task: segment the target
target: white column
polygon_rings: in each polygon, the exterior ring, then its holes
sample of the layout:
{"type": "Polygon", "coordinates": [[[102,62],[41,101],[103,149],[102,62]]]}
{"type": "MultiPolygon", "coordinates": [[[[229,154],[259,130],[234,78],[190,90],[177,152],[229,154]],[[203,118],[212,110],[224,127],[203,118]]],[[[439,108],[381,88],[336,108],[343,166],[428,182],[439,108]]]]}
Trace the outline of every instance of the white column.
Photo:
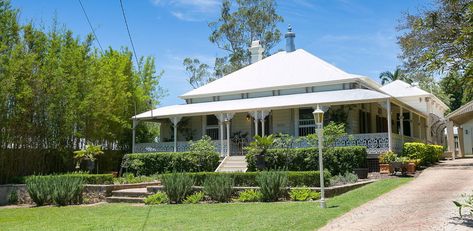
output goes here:
{"type": "Polygon", "coordinates": [[[419,113],[418,116],[418,122],[417,120],[418,124],[418,138],[421,139],[422,139],[422,135],[421,122],[421,117],[419,113]]]}
{"type": "Polygon", "coordinates": [[[464,132],[462,127],[458,127],[458,131],[457,129],[458,135],[458,143],[459,155],[460,157],[464,157],[464,152],[463,133],[464,132]]]}
{"type": "Polygon", "coordinates": [[[430,127],[432,122],[431,121],[430,117],[430,113],[432,113],[431,100],[428,98],[426,98],[427,113],[426,126],[426,139],[428,143],[431,142],[432,142],[431,131],[431,127],[430,127]]]}
{"type": "Polygon", "coordinates": [[[181,119],[181,117],[176,117],[178,116],[170,118],[172,123],[173,123],[174,127],[174,152],[177,152],[177,127],[178,123],[181,119]]]}
{"type": "Polygon", "coordinates": [[[220,148],[220,153],[222,157],[224,154],[224,127],[225,117],[223,113],[219,113],[221,114],[215,114],[219,122],[219,130],[220,148]]]}
{"type": "Polygon", "coordinates": [[[454,142],[453,125],[453,121],[447,121],[447,137],[448,151],[452,153],[452,158],[454,161],[455,157],[455,149],[454,142]]]}
{"type": "Polygon", "coordinates": [[[258,119],[259,121],[258,116],[258,111],[255,111],[253,115],[255,128],[255,136],[258,135],[258,119]]]}
{"type": "Polygon", "coordinates": [[[414,121],[413,116],[413,114],[410,110],[409,115],[410,131],[410,137],[414,137],[414,133],[413,122],[414,121]]]}
{"type": "Polygon", "coordinates": [[[389,151],[392,151],[393,142],[392,137],[392,127],[391,108],[391,104],[390,99],[387,99],[387,104],[386,106],[387,110],[387,114],[388,132],[388,147],[389,151]]]}
{"type": "Polygon", "coordinates": [[[226,136],[227,140],[227,156],[230,156],[230,120],[227,120],[226,123],[226,132],[227,134],[226,133],[227,138],[226,136]]]}
{"type": "MultiPolygon", "coordinates": [[[[262,117],[261,121],[262,137],[266,136],[265,135],[265,119],[266,118],[262,117]]],[[[263,113],[261,114],[263,115],[263,113]]]]}
{"type": "Polygon", "coordinates": [[[132,153],[135,153],[135,149],[136,135],[136,127],[138,123],[138,120],[134,119],[133,118],[132,129],[132,153]]]}
{"type": "Polygon", "coordinates": [[[403,108],[400,104],[399,108],[400,106],[400,113],[399,117],[400,123],[400,130],[401,140],[404,145],[404,124],[403,126],[404,119],[403,112],[403,108]]]}

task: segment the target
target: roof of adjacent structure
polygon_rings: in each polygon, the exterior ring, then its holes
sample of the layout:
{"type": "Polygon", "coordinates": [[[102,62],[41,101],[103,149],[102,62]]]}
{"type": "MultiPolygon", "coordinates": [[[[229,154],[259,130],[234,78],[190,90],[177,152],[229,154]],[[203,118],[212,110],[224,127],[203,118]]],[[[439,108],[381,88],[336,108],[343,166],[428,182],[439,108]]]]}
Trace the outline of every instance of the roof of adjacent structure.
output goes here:
{"type": "Polygon", "coordinates": [[[460,125],[472,119],[473,117],[473,101],[470,101],[470,102],[464,105],[452,112],[447,115],[446,118],[453,121],[458,125],[460,125]]]}
{"type": "Polygon", "coordinates": [[[277,53],[216,80],[201,87],[190,91],[180,97],[185,99],[189,98],[210,96],[251,92],[265,90],[274,90],[284,88],[290,88],[309,85],[328,84],[332,82],[348,81],[361,78],[362,77],[347,73],[302,49],[299,49],[293,52],[282,51],[277,53]]]}
{"type": "Polygon", "coordinates": [[[401,80],[396,80],[392,82],[389,82],[391,83],[385,85],[380,88],[383,92],[387,93],[392,96],[397,98],[408,97],[412,97],[429,96],[435,98],[446,110],[449,107],[434,95],[433,94],[423,90],[420,88],[407,83],[401,80]]]}
{"type": "Polygon", "coordinates": [[[390,98],[390,96],[384,94],[376,91],[364,89],[351,89],[349,90],[344,90],[319,92],[300,94],[274,96],[266,97],[240,99],[236,100],[218,101],[202,103],[178,105],[169,106],[142,113],[133,118],[137,119],[162,118],[169,118],[175,116],[187,116],[209,114],[231,112],[249,112],[254,110],[279,109],[290,108],[296,106],[305,106],[310,107],[319,104],[334,104],[349,103],[366,102],[371,100],[375,101],[390,98]]]}

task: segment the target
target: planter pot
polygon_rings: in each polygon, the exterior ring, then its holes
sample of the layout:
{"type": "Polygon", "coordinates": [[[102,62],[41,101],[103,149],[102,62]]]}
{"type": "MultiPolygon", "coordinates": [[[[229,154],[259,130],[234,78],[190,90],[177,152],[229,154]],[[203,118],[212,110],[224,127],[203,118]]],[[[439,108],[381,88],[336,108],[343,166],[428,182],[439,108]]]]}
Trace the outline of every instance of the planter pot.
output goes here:
{"type": "Polygon", "coordinates": [[[93,173],[93,171],[95,168],[95,162],[90,160],[87,160],[87,168],[89,172],[89,173],[93,173]]]}
{"type": "Polygon", "coordinates": [[[259,154],[261,155],[256,155],[256,167],[258,170],[262,170],[265,169],[265,155],[263,154],[259,154]]]}
{"type": "Polygon", "coordinates": [[[391,169],[390,164],[379,164],[380,172],[382,174],[388,174],[394,172],[391,169]]]}
{"type": "Polygon", "coordinates": [[[368,176],[368,168],[357,168],[353,169],[354,173],[358,176],[359,179],[366,179],[368,176]]]}
{"type": "Polygon", "coordinates": [[[402,162],[392,162],[390,165],[393,170],[393,172],[396,171],[401,172],[404,176],[407,172],[407,164],[402,162]]]}
{"type": "Polygon", "coordinates": [[[408,163],[407,168],[407,172],[410,174],[415,174],[416,168],[416,167],[415,163],[408,163]]]}

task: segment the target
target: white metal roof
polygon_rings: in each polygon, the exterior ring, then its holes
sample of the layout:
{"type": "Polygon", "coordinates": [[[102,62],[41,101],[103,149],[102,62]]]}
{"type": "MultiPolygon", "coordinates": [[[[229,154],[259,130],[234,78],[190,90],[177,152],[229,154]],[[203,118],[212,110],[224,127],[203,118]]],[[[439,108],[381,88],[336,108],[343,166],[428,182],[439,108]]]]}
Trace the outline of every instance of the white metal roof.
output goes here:
{"type": "Polygon", "coordinates": [[[318,84],[326,82],[338,82],[342,80],[348,81],[355,79],[359,79],[359,77],[345,72],[338,68],[313,55],[302,49],[299,49],[293,52],[282,51],[268,57],[225,76],[201,87],[190,91],[180,97],[185,99],[190,98],[249,92],[257,90],[270,90],[303,86],[310,84],[318,84]]]}
{"type": "Polygon", "coordinates": [[[351,89],[349,90],[344,90],[320,92],[264,97],[211,102],[190,104],[168,106],[139,114],[134,118],[138,119],[161,118],[169,118],[175,116],[186,116],[212,114],[222,112],[249,112],[254,110],[275,109],[279,109],[290,108],[296,106],[314,106],[317,104],[330,104],[353,103],[367,101],[375,101],[390,98],[390,96],[384,94],[376,91],[364,89],[351,89]]]}
{"type": "Polygon", "coordinates": [[[445,110],[448,109],[448,106],[434,95],[417,87],[400,80],[396,80],[392,82],[381,87],[380,90],[387,93],[392,96],[397,98],[410,97],[417,97],[426,96],[433,97],[445,110]]]}

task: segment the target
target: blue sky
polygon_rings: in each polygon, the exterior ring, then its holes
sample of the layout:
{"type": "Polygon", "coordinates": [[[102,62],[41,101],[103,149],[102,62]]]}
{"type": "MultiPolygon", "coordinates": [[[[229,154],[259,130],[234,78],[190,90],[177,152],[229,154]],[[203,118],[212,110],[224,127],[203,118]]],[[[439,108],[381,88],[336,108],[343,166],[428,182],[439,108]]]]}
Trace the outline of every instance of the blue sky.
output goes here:
{"type": "MultiPolygon", "coordinates": [[[[302,48],[338,67],[350,73],[368,76],[378,81],[379,73],[386,70],[392,70],[401,63],[397,57],[400,51],[395,38],[400,34],[395,30],[404,13],[411,12],[430,6],[433,2],[426,0],[309,0],[278,0],[278,13],[284,17],[285,21],[279,25],[281,31],[285,32],[288,24],[292,25],[296,34],[296,48],[302,48]]],[[[123,0],[128,21],[138,56],[155,56],[158,69],[165,71],[160,85],[168,91],[168,95],[161,99],[161,106],[184,102],[176,97],[192,89],[186,81],[186,74],[181,63],[185,57],[196,57],[212,65],[215,57],[224,54],[207,40],[211,31],[207,24],[218,17],[221,0],[123,0]]],[[[59,22],[82,38],[91,31],[77,0],[12,0],[12,5],[21,11],[20,18],[22,22],[33,21],[35,25],[49,27],[52,19],[56,14],[59,22]]],[[[119,0],[82,0],[102,47],[110,46],[116,49],[126,46],[131,47],[121,12],[119,0]]],[[[284,48],[284,40],[275,49],[284,48]]]]}

